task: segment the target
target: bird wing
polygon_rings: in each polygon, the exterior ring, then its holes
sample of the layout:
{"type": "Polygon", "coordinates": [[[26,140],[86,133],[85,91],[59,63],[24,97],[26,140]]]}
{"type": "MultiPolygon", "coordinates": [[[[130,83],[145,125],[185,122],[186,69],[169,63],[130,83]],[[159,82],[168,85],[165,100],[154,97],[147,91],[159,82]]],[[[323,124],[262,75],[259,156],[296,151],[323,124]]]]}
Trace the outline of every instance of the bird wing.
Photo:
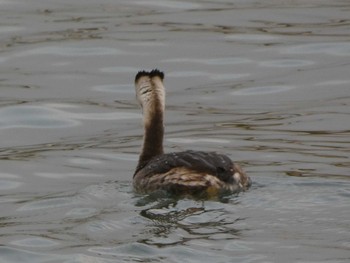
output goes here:
{"type": "Polygon", "coordinates": [[[135,173],[142,173],[146,177],[151,176],[157,174],[163,174],[168,172],[173,169],[182,167],[187,169],[193,172],[213,175],[218,178],[223,182],[232,183],[234,180],[233,176],[234,172],[234,168],[233,163],[230,158],[225,155],[220,154],[213,152],[189,151],[185,151],[183,152],[177,152],[166,154],[161,155],[153,158],[145,165],[135,173]]]}

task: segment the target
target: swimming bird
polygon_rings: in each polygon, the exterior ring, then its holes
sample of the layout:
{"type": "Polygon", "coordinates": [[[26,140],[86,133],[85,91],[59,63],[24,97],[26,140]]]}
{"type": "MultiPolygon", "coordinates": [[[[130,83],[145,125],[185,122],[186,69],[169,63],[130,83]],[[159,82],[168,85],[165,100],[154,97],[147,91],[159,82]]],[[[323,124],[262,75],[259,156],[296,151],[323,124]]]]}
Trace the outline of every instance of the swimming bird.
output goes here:
{"type": "Polygon", "coordinates": [[[164,153],[163,146],[164,129],[163,122],[165,107],[165,89],[163,83],[164,73],[156,69],[149,72],[145,71],[140,71],[136,74],[135,81],[136,98],[141,107],[143,114],[143,121],[144,129],[143,144],[138,163],[133,178],[133,186],[137,193],[150,193],[159,190],[164,191],[169,194],[195,196],[207,198],[215,197],[225,193],[234,193],[246,190],[250,187],[251,181],[238,164],[233,163],[228,156],[214,152],[193,151],[193,150],[169,153],[164,153]]]}

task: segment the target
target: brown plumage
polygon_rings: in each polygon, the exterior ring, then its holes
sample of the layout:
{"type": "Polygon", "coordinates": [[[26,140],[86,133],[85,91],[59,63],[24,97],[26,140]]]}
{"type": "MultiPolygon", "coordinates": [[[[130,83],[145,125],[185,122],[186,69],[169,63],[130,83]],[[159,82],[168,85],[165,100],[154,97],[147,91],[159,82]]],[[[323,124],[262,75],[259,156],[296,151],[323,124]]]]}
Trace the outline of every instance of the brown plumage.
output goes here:
{"type": "Polygon", "coordinates": [[[163,84],[164,74],[158,70],[153,70],[149,72],[143,71],[138,72],[135,78],[136,97],[143,111],[144,132],[143,145],[139,160],[134,176],[133,182],[135,190],[140,193],[149,193],[158,190],[163,190],[171,194],[182,195],[188,195],[204,197],[212,197],[217,196],[223,193],[232,193],[246,190],[250,187],[251,183],[250,179],[239,166],[233,163],[229,157],[214,152],[188,151],[164,154],[163,149],[163,138],[164,134],[163,119],[163,115],[165,107],[165,90],[163,84]]]}

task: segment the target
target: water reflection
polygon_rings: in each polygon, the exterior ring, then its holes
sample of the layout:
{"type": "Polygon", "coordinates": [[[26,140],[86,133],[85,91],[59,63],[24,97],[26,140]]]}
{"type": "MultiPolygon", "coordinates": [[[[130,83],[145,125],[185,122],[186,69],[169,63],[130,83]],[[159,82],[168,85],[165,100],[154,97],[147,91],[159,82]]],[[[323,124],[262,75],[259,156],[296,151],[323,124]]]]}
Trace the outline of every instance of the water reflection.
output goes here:
{"type": "Polygon", "coordinates": [[[159,201],[145,209],[141,210],[140,215],[153,222],[148,226],[152,228],[152,237],[142,241],[147,244],[151,244],[159,246],[173,245],[179,243],[185,243],[190,240],[207,239],[222,239],[226,240],[239,238],[240,230],[235,228],[234,224],[238,221],[243,219],[232,215],[228,216],[227,212],[232,213],[234,210],[231,206],[229,210],[223,205],[219,205],[214,202],[210,202],[183,200],[164,199],[159,201]]]}
{"type": "MultiPolygon", "coordinates": [[[[139,213],[141,219],[131,221],[135,228],[140,224],[146,226],[138,231],[141,231],[135,236],[136,240],[113,246],[95,246],[88,249],[91,253],[107,256],[112,256],[120,260],[149,260],[154,261],[171,258],[175,261],[194,262],[201,260],[228,260],[230,252],[217,255],[215,251],[224,248],[219,245],[214,245],[209,242],[215,241],[219,242],[224,241],[226,244],[233,240],[239,239],[241,234],[239,227],[235,227],[237,222],[241,222],[245,219],[233,214],[235,210],[232,206],[234,202],[227,206],[222,203],[204,201],[184,200],[179,200],[168,198],[159,198],[155,199],[145,197],[137,200],[137,206],[141,209],[139,213]],[[203,249],[207,244],[207,250],[203,249]]],[[[107,222],[103,226],[108,231],[116,230],[115,225],[120,226],[120,222],[107,222]]],[[[101,231],[102,224],[96,230],[101,231]]]]}

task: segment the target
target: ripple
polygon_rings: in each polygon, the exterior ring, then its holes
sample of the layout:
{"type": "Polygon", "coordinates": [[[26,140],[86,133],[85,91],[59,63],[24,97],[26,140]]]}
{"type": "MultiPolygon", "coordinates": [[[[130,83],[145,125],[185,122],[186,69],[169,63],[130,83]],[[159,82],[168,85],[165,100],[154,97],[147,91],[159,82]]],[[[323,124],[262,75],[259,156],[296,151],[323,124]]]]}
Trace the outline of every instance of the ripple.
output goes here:
{"type": "Polygon", "coordinates": [[[0,173],[0,178],[2,179],[6,178],[4,179],[9,179],[20,178],[20,176],[14,174],[6,173],[0,173]]]}
{"type": "Polygon", "coordinates": [[[50,255],[38,253],[39,252],[31,252],[23,250],[8,247],[4,246],[0,246],[0,262],[13,263],[23,262],[32,263],[36,263],[63,262],[64,257],[62,256],[55,255],[51,254],[50,255]]]}
{"type": "Polygon", "coordinates": [[[28,263],[51,263],[55,262],[74,263],[84,263],[88,262],[101,263],[114,263],[116,260],[111,260],[104,258],[99,257],[101,256],[95,257],[77,253],[76,254],[72,253],[68,255],[63,253],[59,254],[47,253],[31,252],[15,248],[4,246],[0,246],[0,262],[13,263],[25,262],[28,263]]]}
{"type": "Polygon", "coordinates": [[[69,162],[73,164],[80,165],[97,165],[102,163],[103,162],[95,159],[87,158],[72,158],[68,160],[70,161],[69,162]]]}
{"type": "Polygon", "coordinates": [[[3,204],[6,203],[13,203],[18,202],[21,200],[14,198],[6,198],[2,196],[0,199],[0,204],[3,203],[3,204]]]}
{"type": "Polygon", "coordinates": [[[92,56],[113,55],[117,55],[125,53],[120,50],[114,48],[100,47],[91,47],[63,46],[52,46],[50,47],[42,47],[29,50],[20,53],[15,55],[17,57],[29,56],[34,55],[55,55],[68,57],[73,56],[92,56]]]}
{"type": "Polygon", "coordinates": [[[88,223],[88,225],[87,227],[89,231],[94,232],[101,232],[117,230],[124,229],[126,226],[121,221],[117,220],[96,220],[98,221],[88,223]]]}
{"type": "Polygon", "coordinates": [[[137,161],[138,159],[138,155],[136,154],[117,153],[94,153],[93,155],[97,157],[100,157],[106,160],[116,160],[133,161],[137,161]]]}
{"type": "Polygon", "coordinates": [[[141,114],[136,113],[120,112],[110,112],[108,113],[69,113],[69,116],[74,119],[87,120],[122,120],[127,119],[140,118],[141,114]]]}
{"type": "Polygon", "coordinates": [[[14,181],[6,180],[1,180],[0,178],[0,190],[4,190],[13,189],[18,187],[23,183],[14,181]]]}
{"type": "MultiPolygon", "coordinates": [[[[125,161],[129,161],[133,162],[138,160],[139,156],[137,154],[121,153],[114,153],[96,152],[86,153],[85,158],[84,156],[77,158],[76,157],[77,161],[73,161],[72,163],[76,163],[79,164],[80,162],[84,165],[88,164],[98,164],[112,161],[120,160],[125,161]],[[91,159],[91,163],[90,162],[91,159]]],[[[1,179],[1,174],[0,177],[1,179]]]]}
{"type": "MultiPolygon", "coordinates": [[[[121,204],[120,202],[122,202],[121,197],[122,199],[123,192],[127,192],[130,190],[129,186],[124,183],[118,182],[107,182],[109,183],[105,183],[96,185],[91,185],[87,187],[86,187],[80,191],[80,196],[81,198],[86,200],[86,199],[90,200],[92,199],[96,201],[97,200],[103,200],[104,202],[107,200],[115,200],[115,197],[119,199],[119,204],[121,204]]],[[[129,201],[129,194],[126,194],[127,198],[129,201]]]]}
{"type": "Polygon", "coordinates": [[[229,242],[225,245],[224,249],[226,250],[233,251],[250,251],[254,250],[250,247],[248,242],[241,241],[235,240],[230,242],[229,242]]]}
{"type": "Polygon", "coordinates": [[[314,84],[314,86],[321,86],[319,85],[326,86],[332,86],[339,85],[350,84],[350,80],[326,80],[328,81],[324,81],[319,83],[314,84]]]}
{"type": "Polygon", "coordinates": [[[59,198],[54,198],[43,200],[41,200],[30,202],[24,205],[16,210],[21,211],[42,210],[56,208],[77,204],[78,202],[70,197],[57,197],[59,198]]]}
{"type": "Polygon", "coordinates": [[[64,112],[53,109],[47,107],[37,106],[10,106],[0,109],[0,129],[19,127],[38,128],[59,128],[66,127],[75,126],[80,123],[67,117],[64,112]]]}
{"type": "Polygon", "coordinates": [[[155,249],[150,246],[143,244],[134,242],[134,243],[120,245],[116,247],[94,247],[87,249],[91,252],[96,253],[103,255],[116,255],[114,256],[126,255],[124,256],[135,254],[138,256],[145,256],[145,255],[149,256],[149,255],[153,256],[157,255],[157,249],[155,249]]]}
{"type": "Polygon", "coordinates": [[[8,58],[6,57],[0,57],[0,63],[2,63],[8,60],[8,58]]]}
{"type": "Polygon", "coordinates": [[[60,103],[50,103],[46,104],[46,105],[53,108],[62,109],[72,109],[72,108],[76,109],[80,108],[80,106],[76,104],[72,104],[60,103]]]}
{"type": "Polygon", "coordinates": [[[319,54],[317,53],[323,54],[327,54],[341,56],[349,56],[350,54],[350,43],[348,42],[338,42],[336,43],[320,43],[306,44],[294,46],[289,47],[282,50],[282,53],[289,54],[319,54]]]}
{"type": "Polygon", "coordinates": [[[162,42],[156,41],[158,42],[152,41],[140,41],[138,42],[130,42],[129,44],[130,46],[134,46],[151,47],[155,47],[166,46],[166,44],[162,42]]]}
{"type": "Polygon", "coordinates": [[[225,255],[209,248],[205,249],[207,250],[192,248],[184,245],[180,245],[162,248],[154,247],[142,243],[132,242],[134,243],[124,244],[114,247],[94,247],[88,248],[89,252],[95,253],[100,255],[113,256],[119,259],[136,262],[153,262],[164,261],[164,258],[171,262],[253,262],[252,258],[257,260],[257,263],[261,257],[243,256],[239,256],[225,255]]]}
{"type": "Polygon", "coordinates": [[[179,71],[175,72],[171,72],[166,75],[169,77],[208,77],[209,79],[216,80],[227,80],[240,78],[249,76],[249,74],[243,73],[245,74],[241,74],[225,73],[226,74],[221,73],[215,74],[207,72],[201,71],[179,71]]]}
{"type": "MultiPolygon", "coordinates": [[[[148,6],[154,6],[167,8],[180,9],[197,9],[201,7],[201,5],[193,3],[176,1],[155,1],[149,0],[151,1],[147,1],[146,4],[148,6]]],[[[133,2],[133,4],[141,5],[145,5],[145,2],[143,1],[135,1],[137,2],[133,2]]]]}
{"type": "Polygon", "coordinates": [[[98,69],[102,72],[107,73],[134,73],[138,71],[139,70],[138,68],[130,67],[117,66],[115,67],[109,67],[98,69]]]}
{"type": "Polygon", "coordinates": [[[250,60],[245,58],[235,57],[225,57],[225,58],[205,59],[185,58],[175,58],[163,60],[162,62],[168,62],[173,63],[171,62],[178,63],[195,63],[211,65],[234,65],[248,63],[252,61],[250,60]]]}
{"type": "Polygon", "coordinates": [[[231,92],[232,95],[259,95],[270,94],[280,92],[282,92],[296,88],[293,86],[264,86],[262,87],[257,87],[247,88],[231,92]]]}
{"type": "Polygon", "coordinates": [[[239,74],[228,73],[226,74],[214,74],[209,76],[210,79],[215,80],[228,80],[240,78],[249,76],[250,74],[245,73],[239,74]]]}
{"type": "Polygon", "coordinates": [[[260,62],[259,65],[263,66],[272,67],[298,67],[307,66],[315,64],[313,61],[304,60],[290,59],[283,59],[279,60],[273,60],[260,62]]]}
{"type": "Polygon", "coordinates": [[[98,210],[94,208],[74,208],[66,213],[66,217],[68,217],[71,219],[78,219],[87,218],[93,216],[97,213],[98,210]]]}
{"type": "MultiPolygon", "coordinates": [[[[290,118],[288,123],[282,123],[278,129],[284,129],[290,131],[301,131],[311,133],[327,133],[334,134],[338,131],[341,132],[350,130],[349,115],[348,113],[341,114],[339,113],[336,114],[332,113],[324,113],[315,113],[302,116],[297,116],[290,118]]],[[[275,129],[277,130],[277,126],[275,129]]]]}
{"type": "Polygon", "coordinates": [[[208,73],[200,71],[177,71],[175,72],[170,72],[166,75],[169,77],[194,77],[207,76],[208,74],[208,73]]]}
{"type": "Polygon", "coordinates": [[[201,61],[200,59],[188,58],[173,58],[169,59],[165,59],[160,62],[172,62],[170,63],[175,62],[175,63],[182,62],[196,62],[201,61]]]}
{"type": "Polygon", "coordinates": [[[124,112],[93,113],[74,113],[58,109],[59,108],[68,108],[69,106],[65,105],[61,105],[62,107],[56,104],[48,104],[44,106],[23,105],[17,106],[10,106],[0,109],[0,129],[19,127],[34,128],[59,128],[76,126],[82,123],[77,120],[119,120],[135,118],[139,118],[140,114],[124,112]]]}
{"type": "Polygon", "coordinates": [[[270,35],[262,34],[233,34],[231,35],[226,35],[225,38],[229,40],[233,40],[253,42],[261,42],[272,41],[278,39],[278,38],[279,37],[270,35]]]}
{"type": "Polygon", "coordinates": [[[222,58],[210,59],[202,60],[201,59],[202,63],[212,65],[233,65],[247,63],[251,62],[251,60],[245,58],[235,57],[225,57],[227,58],[222,58]]]}
{"type": "Polygon", "coordinates": [[[166,140],[173,143],[177,143],[190,144],[203,142],[208,143],[213,143],[217,144],[218,143],[223,144],[227,144],[231,142],[230,140],[221,139],[209,138],[196,138],[198,139],[190,138],[170,138],[166,139],[166,140]]]}
{"type": "Polygon", "coordinates": [[[98,177],[103,176],[95,173],[89,173],[91,174],[85,173],[48,173],[38,172],[34,174],[39,177],[56,179],[73,178],[85,178],[90,177],[88,178],[94,177],[98,177]]]}
{"type": "Polygon", "coordinates": [[[11,244],[19,246],[28,247],[50,247],[58,245],[58,242],[45,238],[41,237],[30,237],[32,238],[27,238],[19,240],[12,241],[11,244]]]}
{"type": "Polygon", "coordinates": [[[22,27],[14,26],[0,26],[0,34],[3,33],[8,33],[22,31],[26,28],[22,27]]]}
{"type": "Polygon", "coordinates": [[[134,88],[132,85],[126,84],[124,85],[101,85],[92,87],[92,90],[104,92],[120,93],[127,94],[133,94],[134,92],[134,88]]]}

